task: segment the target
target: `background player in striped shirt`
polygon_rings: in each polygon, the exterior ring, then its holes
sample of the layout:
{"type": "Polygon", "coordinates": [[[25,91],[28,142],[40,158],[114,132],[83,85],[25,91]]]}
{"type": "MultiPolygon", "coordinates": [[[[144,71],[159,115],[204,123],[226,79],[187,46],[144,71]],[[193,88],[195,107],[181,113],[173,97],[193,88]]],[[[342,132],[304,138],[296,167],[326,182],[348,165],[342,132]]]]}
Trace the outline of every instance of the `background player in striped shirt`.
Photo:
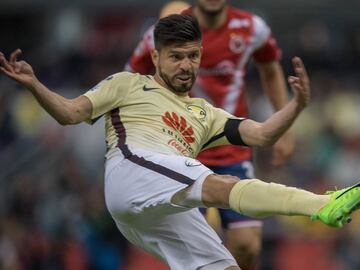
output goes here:
{"type": "MultiPolygon", "coordinates": [[[[270,29],[259,16],[227,5],[226,0],[198,0],[194,6],[182,12],[193,15],[199,20],[203,36],[203,53],[198,77],[191,91],[192,96],[204,98],[215,106],[220,107],[234,115],[248,117],[248,107],[246,101],[245,77],[250,59],[254,60],[259,72],[263,88],[275,111],[281,109],[288,101],[286,85],[282,69],[279,63],[280,51],[270,29]]],[[[225,234],[226,244],[241,266],[245,270],[253,269],[261,248],[261,221],[241,215],[230,210],[219,209],[222,224],[225,234]]],[[[201,162],[209,167],[216,173],[235,175],[242,179],[254,176],[251,149],[230,145],[210,149],[202,152],[198,157],[201,162]]],[[[154,48],[153,27],[150,27],[145,33],[126,66],[126,70],[143,74],[153,74],[154,68],[151,59],[150,53],[154,48]]],[[[292,135],[288,132],[273,145],[273,165],[282,165],[292,153],[294,148],[294,143],[292,135]]]]}

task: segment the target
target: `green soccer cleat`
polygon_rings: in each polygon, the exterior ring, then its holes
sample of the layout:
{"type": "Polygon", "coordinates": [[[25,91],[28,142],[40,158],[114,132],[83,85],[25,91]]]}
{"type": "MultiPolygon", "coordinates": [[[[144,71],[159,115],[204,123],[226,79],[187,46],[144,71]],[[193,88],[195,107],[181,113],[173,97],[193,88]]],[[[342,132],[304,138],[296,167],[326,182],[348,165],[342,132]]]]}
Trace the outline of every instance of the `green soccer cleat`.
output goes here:
{"type": "Polygon", "coordinates": [[[317,214],[310,217],[312,221],[319,220],[331,227],[342,227],[346,223],[351,222],[351,213],[356,210],[360,208],[360,182],[350,187],[335,191],[329,191],[325,194],[331,194],[330,201],[323,207],[319,210],[317,214]]]}

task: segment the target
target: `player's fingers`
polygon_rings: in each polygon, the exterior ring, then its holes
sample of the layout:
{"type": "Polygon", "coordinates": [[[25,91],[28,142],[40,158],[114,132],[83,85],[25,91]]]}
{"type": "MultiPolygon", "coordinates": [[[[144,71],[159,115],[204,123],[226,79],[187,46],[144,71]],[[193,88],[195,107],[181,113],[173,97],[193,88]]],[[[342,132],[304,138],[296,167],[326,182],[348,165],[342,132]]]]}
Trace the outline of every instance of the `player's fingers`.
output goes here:
{"type": "Polygon", "coordinates": [[[11,53],[9,60],[10,64],[14,64],[17,60],[18,55],[19,55],[21,54],[21,50],[20,49],[16,49],[15,51],[11,53]]]}
{"type": "Polygon", "coordinates": [[[296,65],[300,68],[302,69],[304,76],[308,77],[308,75],[305,65],[300,57],[295,57],[295,60],[297,64],[296,65]]]}
{"type": "Polygon", "coordinates": [[[296,96],[297,95],[300,98],[305,105],[309,103],[311,92],[310,85],[307,77],[306,76],[301,78],[302,74],[300,72],[296,72],[299,77],[291,76],[289,76],[288,80],[292,90],[296,96]]]}
{"type": "Polygon", "coordinates": [[[301,79],[305,78],[304,69],[301,63],[299,58],[294,58],[293,62],[294,66],[294,69],[296,76],[300,78],[301,79]]]}
{"type": "Polygon", "coordinates": [[[294,91],[300,91],[305,92],[307,91],[307,87],[303,84],[300,78],[293,76],[289,76],[288,79],[288,81],[290,85],[294,91]]]}
{"type": "Polygon", "coordinates": [[[1,66],[0,65],[0,70],[5,73],[7,72],[5,68],[1,66]]]}
{"type": "Polygon", "coordinates": [[[290,84],[292,90],[295,94],[299,94],[302,93],[303,89],[302,85],[297,82],[294,82],[290,84]]]}
{"type": "Polygon", "coordinates": [[[9,77],[10,78],[14,80],[19,81],[20,77],[12,71],[10,71],[5,68],[0,66],[0,74],[1,72],[3,73],[9,77]]]}
{"type": "Polygon", "coordinates": [[[309,80],[307,72],[303,62],[300,57],[294,57],[292,60],[293,65],[296,76],[300,78],[301,82],[305,85],[309,83],[309,80]]]}
{"type": "Polygon", "coordinates": [[[22,60],[21,62],[15,62],[14,65],[14,69],[16,73],[19,73],[21,70],[22,62],[21,64],[22,60]]]}
{"type": "Polygon", "coordinates": [[[1,66],[0,67],[0,71],[2,72],[10,77],[12,77],[13,73],[8,71],[7,69],[1,66]]]}
{"type": "Polygon", "coordinates": [[[289,76],[288,79],[288,81],[291,86],[295,84],[300,84],[300,79],[297,77],[293,76],[289,76]]]}
{"type": "Polygon", "coordinates": [[[0,65],[4,68],[9,71],[13,71],[13,68],[12,67],[8,62],[5,57],[3,53],[1,53],[0,56],[0,65]]]}
{"type": "Polygon", "coordinates": [[[0,54],[0,65],[3,66],[4,66],[6,59],[3,53],[1,51],[0,54]]]}
{"type": "Polygon", "coordinates": [[[296,68],[302,69],[305,69],[305,67],[303,63],[303,62],[300,57],[293,57],[292,60],[293,66],[296,70],[296,68]]]}

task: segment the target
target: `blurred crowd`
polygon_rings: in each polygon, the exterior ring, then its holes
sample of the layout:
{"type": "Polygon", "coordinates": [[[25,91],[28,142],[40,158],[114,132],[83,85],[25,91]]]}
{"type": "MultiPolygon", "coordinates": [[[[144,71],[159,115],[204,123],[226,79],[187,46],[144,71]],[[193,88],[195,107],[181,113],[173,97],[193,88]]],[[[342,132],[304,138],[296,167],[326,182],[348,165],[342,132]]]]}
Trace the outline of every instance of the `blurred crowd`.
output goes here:
{"type": "MultiPolygon", "coordinates": [[[[132,249],[117,229],[105,207],[103,195],[103,165],[105,146],[102,120],[92,126],[81,124],[75,127],[61,127],[42,110],[31,95],[0,74],[0,269],[7,270],[127,270],[132,259],[132,249]]],[[[255,149],[258,178],[298,186],[321,193],[336,186],[340,188],[358,181],[360,174],[360,51],[360,27],[335,25],[334,20],[311,19],[293,24],[276,23],[270,14],[263,14],[274,30],[274,34],[283,50],[283,64],[286,74],[291,73],[290,58],[295,55],[301,56],[308,68],[312,84],[312,98],[310,106],[304,111],[293,128],[297,146],[296,151],[289,164],[282,168],[272,168],[269,163],[270,149],[255,149]]],[[[17,47],[22,48],[24,59],[32,64],[40,80],[55,91],[69,98],[77,96],[93,86],[108,75],[122,70],[125,63],[144,30],[155,21],[156,11],[132,8],[128,10],[104,10],[98,13],[94,10],[64,9],[60,12],[37,10],[19,13],[2,13],[0,17],[0,50],[7,54],[17,47]]],[[[261,261],[261,270],[295,270],[299,269],[334,270],[360,269],[360,215],[356,214],[352,223],[339,230],[331,229],[303,218],[270,218],[265,220],[264,248],[261,261]]],[[[264,97],[256,74],[250,65],[248,82],[251,116],[258,120],[264,120],[272,111],[264,97]]],[[[159,268],[147,264],[142,270],[158,270],[159,268]]]]}

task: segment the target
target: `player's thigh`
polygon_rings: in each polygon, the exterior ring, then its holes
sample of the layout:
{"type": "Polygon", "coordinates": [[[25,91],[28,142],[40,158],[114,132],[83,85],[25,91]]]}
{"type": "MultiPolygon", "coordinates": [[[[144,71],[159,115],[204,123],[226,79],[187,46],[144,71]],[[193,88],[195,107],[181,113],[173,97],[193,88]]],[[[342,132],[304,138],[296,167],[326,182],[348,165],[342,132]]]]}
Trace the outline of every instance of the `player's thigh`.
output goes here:
{"type": "Polygon", "coordinates": [[[224,246],[222,242],[215,232],[209,227],[204,218],[196,208],[189,211],[170,215],[160,220],[156,223],[146,224],[142,226],[131,226],[117,223],[118,227],[125,237],[134,244],[142,248],[168,263],[172,270],[195,269],[207,266],[219,261],[224,261],[224,270],[228,267],[237,265],[234,259],[230,253],[224,246]]]}
{"type": "MultiPolygon", "coordinates": [[[[165,155],[137,149],[132,151],[134,151],[136,159],[132,160],[126,159],[120,155],[114,156],[106,162],[105,169],[105,199],[107,207],[113,218],[120,222],[124,223],[128,222],[132,224],[137,223],[156,221],[164,216],[175,213],[189,210],[192,206],[184,205],[186,206],[174,205],[172,202],[173,195],[182,190],[205,178],[213,172],[197,161],[187,157],[165,155]]],[[[200,194],[197,200],[201,202],[201,189],[200,194]]]]}

